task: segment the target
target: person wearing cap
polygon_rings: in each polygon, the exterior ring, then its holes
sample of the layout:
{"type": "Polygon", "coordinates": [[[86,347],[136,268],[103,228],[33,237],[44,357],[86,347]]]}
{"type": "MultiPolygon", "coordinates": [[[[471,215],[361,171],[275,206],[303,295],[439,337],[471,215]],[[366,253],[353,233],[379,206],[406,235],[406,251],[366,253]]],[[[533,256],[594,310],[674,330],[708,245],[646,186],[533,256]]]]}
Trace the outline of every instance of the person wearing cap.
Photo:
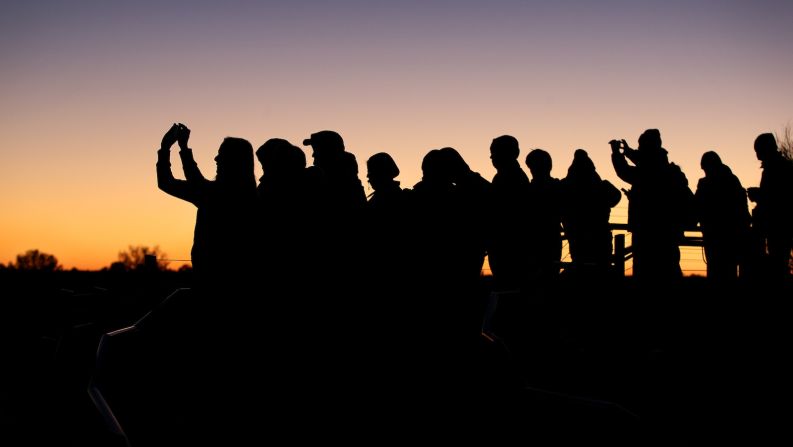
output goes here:
{"type": "Polygon", "coordinates": [[[351,153],[345,151],[345,146],[342,138],[336,131],[324,130],[311,134],[310,138],[303,140],[303,145],[312,147],[313,168],[309,170],[309,174],[313,178],[319,193],[324,196],[324,205],[332,207],[335,211],[357,212],[361,210],[366,202],[366,198],[362,184],[358,177],[358,166],[355,156],[351,153]]]}
{"type": "Polygon", "coordinates": [[[305,279],[301,285],[306,288],[305,319],[301,324],[314,345],[311,349],[321,354],[332,352],[339,368],[329,372],[337,382],[338,388],[321,390],[331,394],[341,390],[355,390],[350,393],[355,395],[360,389],[359,376],[353,365],[360,354],[355,346],[349,342],[366,323],[361,317],[361,281],[359,277],[362,268],[362,220],[366,199],[362,184],[358,177],[358,166],[354,155],[345,151],[345,145],[340,135],[334,131],[324,130],[313,134],[302,143],[312,148],[313,166],[306,169],[309,201],[308,218],[310,229],[310,245],[305,256],[305,279]]]}

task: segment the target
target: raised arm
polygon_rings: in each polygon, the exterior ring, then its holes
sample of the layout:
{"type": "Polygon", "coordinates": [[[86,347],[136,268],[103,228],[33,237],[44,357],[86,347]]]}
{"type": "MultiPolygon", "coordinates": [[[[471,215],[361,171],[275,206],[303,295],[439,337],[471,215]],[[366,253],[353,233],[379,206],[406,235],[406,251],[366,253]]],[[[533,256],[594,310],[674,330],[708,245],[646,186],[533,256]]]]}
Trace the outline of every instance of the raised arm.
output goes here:
{"type": "Polygon", "coordinates": [[[620,153],[620,145],[623,144],[628,149],[626,144],[624,144],[624,140],[619,141],[617,140],[611,140],[609,143],[611,147],[612,154],[611,155],[612,162],[616,173],[618,177],[629,184],[633,184],[635,180],[635,167],[628,165],[624,152],[620,153]]]}
{"type": "Polygon", "coordinates": [[[206,181],[193,157],[192,150],[188,147],[188,143],[190,134],[190,129],[183,124],[180,123],[176,125],[177,127],[177,138],[180,149],[179,155],[181,159],[185,177],[188,182],[202,182],[206,181]]]}
{"type": "Polygon", "coordinates": [[[197,197],[197,189],[194,185],[190,185],[187,181],[176,179],[173,175],[171,168],[170,157],[170,149],[177,139],[178,127],[175,123],[166,133],[162,140],[161,147],[158,151],[158,159],[156,167],[158,188],[170,195],[195,204],[197,197]]]}

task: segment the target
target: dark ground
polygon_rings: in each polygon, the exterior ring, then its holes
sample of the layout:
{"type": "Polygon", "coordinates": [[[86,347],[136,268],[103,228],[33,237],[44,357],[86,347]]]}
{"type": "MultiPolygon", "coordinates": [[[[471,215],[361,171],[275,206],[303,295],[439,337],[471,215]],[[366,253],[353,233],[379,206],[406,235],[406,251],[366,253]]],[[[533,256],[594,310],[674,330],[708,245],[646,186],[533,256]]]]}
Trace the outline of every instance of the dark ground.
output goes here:
{"type": "MultiPolygon", "coordinates": [[[[557,431],[553,442],[536,442],[532,445],[599,444],[694,446],[733,443],[753,445],[783,444],[790,410],[790,328],[788,306],[790,290],[760,290],[741,285],[716,290],[701,278],[692,277],[675,286],[641,290],[629,278],[623,281],[581,285],[565,279],[551,291],[501,295],[490,325],[490,338],[482,341],[486,348],[477,353],[486,389],[499,388],[498,399],[482,401],[492,417],[516,419],[518,436],[510,444],[541,439],[534,433],[557,431]],[[593,425],[607,433],[588,432],[593,425]]],[[[101,446],[124,445],[123,440],[111,432],[86,390],[96,371],[96,353],[101,334],[131,325],[178,288],[190,285],[189,273],[161,272],[58,272],[48,275],[0,271],[3,294],[0,316],[3,363],[2,384],[0,388],[0,423],[3,445],[70,445],[101,446]]],[[[481,298],[486,301],[491,287],[489,278],[483,278],[481,298]]],[[[252,323],[269,324],[265,309],[252,323]]],[[[381,432],[376,439],[384,441],[393,437],[381,432]]],[[[251,353],[243,350],[232,355],[245,357],[251,353]]],[[[357,429],[366,431],[366,418],[357,429]]],[[[399,411],[394,406],[382,411],[399,411]]],[[[151,445],[142,441],[131,445],[151,445]]],[[[331,396],[338,400],[343,392],[331,396]]]]}

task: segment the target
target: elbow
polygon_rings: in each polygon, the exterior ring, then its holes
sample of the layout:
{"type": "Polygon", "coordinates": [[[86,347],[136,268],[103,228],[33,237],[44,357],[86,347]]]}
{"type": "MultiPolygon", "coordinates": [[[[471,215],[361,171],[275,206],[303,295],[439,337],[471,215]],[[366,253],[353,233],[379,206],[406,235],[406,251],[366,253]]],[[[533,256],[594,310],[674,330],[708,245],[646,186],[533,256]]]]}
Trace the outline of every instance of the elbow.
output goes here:
{"type": "Polygon", "coordinates": [[[158,176],[157,180],[157,184],[158,188],[159,189],[164,192],[168,193],[170,189],[170,187],[169,189],[170,183],[167,178],[165,178],[162,176],[158,176]]]}

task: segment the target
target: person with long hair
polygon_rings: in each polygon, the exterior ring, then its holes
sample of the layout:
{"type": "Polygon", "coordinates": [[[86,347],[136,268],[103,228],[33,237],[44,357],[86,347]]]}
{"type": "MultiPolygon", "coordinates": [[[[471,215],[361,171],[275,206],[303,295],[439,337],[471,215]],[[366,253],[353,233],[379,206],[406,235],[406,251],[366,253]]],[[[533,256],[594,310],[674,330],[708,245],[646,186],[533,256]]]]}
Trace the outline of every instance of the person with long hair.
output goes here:
{"type": "Polygon", "coordinates": [[[197,285],[209,286],[233,285],[234,281],[244,277],[240,275],[251,267],[251,244],[253,240],[253,218],[256,196],[256,182],[254,174],[253,146],[244,138],[226,137],[220,145],[215,160],[217,167],[215,180],[206,179],[199,169],[188,144],[190,129],[182,124],[174,124],[164,136],[158,153],[157,172],[158,187],[168,194],[191,203],[197,207],[197,212],[191,256],[197,285]],[[177,140],[185,179],[176,179],[171,171],[170,148],[177,140]]]}

